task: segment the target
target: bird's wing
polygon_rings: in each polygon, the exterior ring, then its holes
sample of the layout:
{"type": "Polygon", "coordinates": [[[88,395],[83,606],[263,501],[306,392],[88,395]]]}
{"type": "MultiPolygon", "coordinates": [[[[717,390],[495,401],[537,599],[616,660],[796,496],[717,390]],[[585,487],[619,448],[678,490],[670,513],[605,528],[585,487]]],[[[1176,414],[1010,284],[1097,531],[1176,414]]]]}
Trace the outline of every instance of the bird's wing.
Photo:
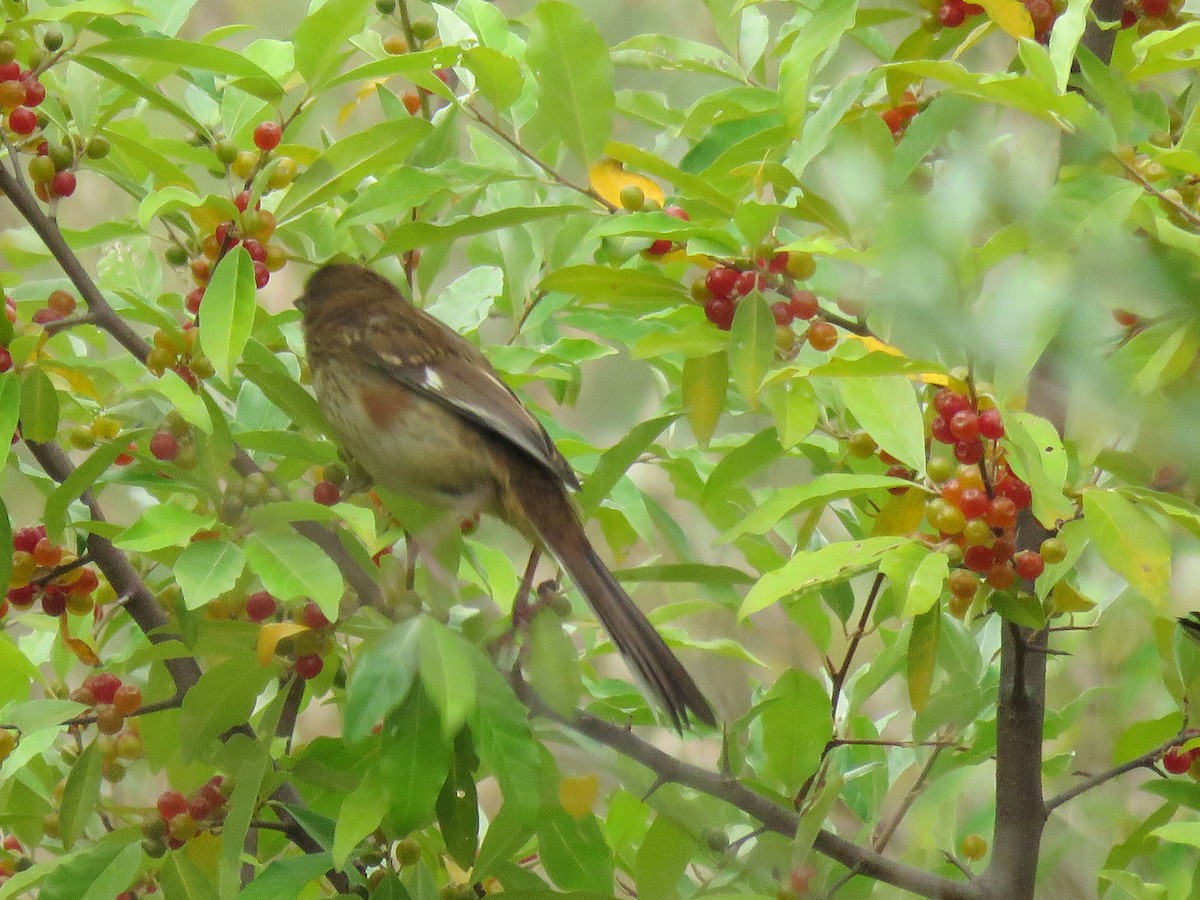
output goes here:
{"type": "Polygon", "coordinates": [[[429,314],[413,307],[417,316],[407,316],[401,324],[395,317],[372,317],[363,324],[363,338],[380,363],[381,374],[435,401],[523,451],[573,489],[579,489],[577,477],[542,426],[504,382],[489,361],[475,346],[429,314]]]}

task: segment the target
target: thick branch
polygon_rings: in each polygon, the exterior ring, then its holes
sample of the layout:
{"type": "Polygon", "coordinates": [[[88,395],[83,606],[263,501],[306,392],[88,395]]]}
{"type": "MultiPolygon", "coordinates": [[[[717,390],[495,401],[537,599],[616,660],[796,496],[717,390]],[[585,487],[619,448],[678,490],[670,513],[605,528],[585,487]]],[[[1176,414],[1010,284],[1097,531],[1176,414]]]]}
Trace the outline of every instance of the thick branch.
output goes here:
{"type": "MultiPolygon", "coordinates": [[[[684,762],[641,740],[630,730],[583,713],[570,717],[562,716],[543,702],[527,683],[515,675],[512,680],[514,688],[527,707],[536,715],[549,719],[605,745],[652,770],[658,783],[674,782],[725,801],[757,820],[767,829],[790,838],[795,836],[800,820],[796,814],[778,806],[734,779],[684,762]]],[[[817,850],[858,873],[926,897],[948,900],[976,900],[981,896],[973,885],[953,881],[895,861],[839,837],[823,828],[817,835],[814,845],[817,850]]]]}

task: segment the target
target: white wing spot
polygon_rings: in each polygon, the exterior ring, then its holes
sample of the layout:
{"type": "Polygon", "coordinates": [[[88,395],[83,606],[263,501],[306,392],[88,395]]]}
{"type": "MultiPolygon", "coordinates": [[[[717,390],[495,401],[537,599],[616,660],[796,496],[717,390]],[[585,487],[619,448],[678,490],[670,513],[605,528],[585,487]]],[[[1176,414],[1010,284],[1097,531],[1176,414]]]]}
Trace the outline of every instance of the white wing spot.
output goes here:
{"type": "Polygon", "coordinates": [[[440,392],[445,385],[441,377],[433,367],[425,366],[423,374],[423,382],[424,386],[435,392],[440,392]]]}

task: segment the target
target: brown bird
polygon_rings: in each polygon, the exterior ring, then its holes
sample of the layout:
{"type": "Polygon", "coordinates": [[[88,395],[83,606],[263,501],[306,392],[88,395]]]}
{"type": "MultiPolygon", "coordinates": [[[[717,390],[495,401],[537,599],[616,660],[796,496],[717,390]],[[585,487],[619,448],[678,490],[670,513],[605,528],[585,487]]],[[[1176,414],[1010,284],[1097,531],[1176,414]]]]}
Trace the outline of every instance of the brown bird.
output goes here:
{"type": "Polygon", "coordinates": [[[475,346],[434,317],[412,305],[392,283],[368,269],[351,263],[322,266],[311,276],[300,300],[308,358],[319,404],[344,447],[381,486],[460,515],[484,511],[503,519],[538,547],[548,549],[569,573],[628,663],[663,706],[677,730],[694,718],[715,725],[714,712],[689,674],[601,560],[586,535],[567,491],[580,487],[575,474],[543,428],[475,346]]]}

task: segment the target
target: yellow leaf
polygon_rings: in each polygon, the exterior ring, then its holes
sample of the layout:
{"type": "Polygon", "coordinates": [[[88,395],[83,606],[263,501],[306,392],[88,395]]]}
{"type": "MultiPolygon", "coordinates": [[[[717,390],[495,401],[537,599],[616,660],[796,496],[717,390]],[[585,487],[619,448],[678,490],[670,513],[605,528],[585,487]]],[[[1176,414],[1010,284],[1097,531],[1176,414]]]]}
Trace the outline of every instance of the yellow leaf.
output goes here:
{"type": "Polygon", "coordinates": [[[213,208],[204,206],[189,208],[188,213],[198,227],[203,233],[213,232],[221,224],[229,220],[229,216],[213,208]]]}
{"type": "Polygon", "coordinates": [[[101,398],[91,378],[83,372],[52,364],[43,363],[42,367],[44,371],[57,375],[66,381],[74,393],[87,396],[100,402],[101,398]]]}
{"type": "Polygon", "coordinates": [[[265,624],[260,630],[256,650],[257,658],[261,666],[267,666],[272,662],[278,643],[284,639],[309,630],[307,626],[289,622],[265,624]]]}
{"type": "Polygon", "coordinates": [[[59,616],[60,622],[59,630],[61,639],[65,645],[83,664],[94,667],[100,666],[101,660],[92,648],[84,641],[71,635],[68,629],[68,615],[59,616]]]}
{"type": "Polygon", "coordinates": [[[872,536],[907,535],[917,531],[924,516],[928,494],[924,491],[914,487],[906,490],[901,494],[891,496],[878,513],[872,531],[872,536]]]}
{"type": "Polygon", "coordinates": [[[387,82],[387,78],[365,80],[355,94],[353,98],[339,109],[337,118],[339,126],[344,124],[363,102],[376,95],[376,87],[387,82]]]}
{"type": "MultiPolygon", "coordinates": [[[[879,351],[890,355],[904,357],[903,351],[870,335],[859,335],[851,333],[848,337],[861,343],[870,351],[879,351]]],[[[923,373],[911,377],[929,384],[945,386],[950,382],[947,375],[940,373],[923,373]]]]}
{"type": "Polygon", "coordinates": [[[1059,581],[1051,591],[1050,598],[1054,614],[1081,612],[1087,612],[1093,609],[1096,604],[1065,581],[1059,581]]]}
{"type": "Polygon", "coordinates": [[[1034,37],[1034,28],[1031,17],[1025,5],[1017,0],[979,0],[990,19],[1009,35],[1015,39],[1034,37]]]}
{"type": "Polygon", "coordinates": [[[626,171],[622,163],[614,159],[605,157],[592,165],[589,170],[589,180],[591,188],[604,199],[615,206],[621,207],[620,195],[623,188],[627,186],[635,186],[641,189],[646,199],[656,201],[661,207],[665,200],[664,192],[657,184],[647,177],[626,171]]]}
{"type": "Polygon", "coordinates": [[[599,787],[598,775],[594,774],[579,776],[564,776],[560,782],[559,789],[559,800],[564,809],[575,819],[580,819],[592,810],[598,797],[599,787]]]}

